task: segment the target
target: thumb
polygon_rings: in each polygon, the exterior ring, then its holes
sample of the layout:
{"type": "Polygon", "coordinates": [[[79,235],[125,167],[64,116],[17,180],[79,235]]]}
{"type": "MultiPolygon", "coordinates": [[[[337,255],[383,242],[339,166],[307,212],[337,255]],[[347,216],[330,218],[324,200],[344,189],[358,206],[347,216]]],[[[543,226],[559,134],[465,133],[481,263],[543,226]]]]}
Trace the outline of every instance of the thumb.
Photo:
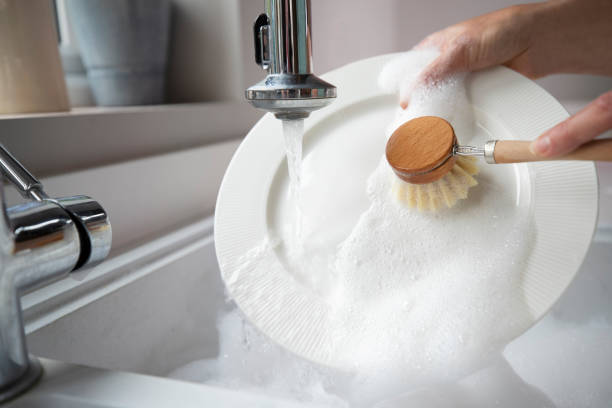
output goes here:
{"type": "Polygon", "coordinates": [[[612,90],[598,97],[578,113],[555,126],[538,137],[530,146],[531,151],[535,154],[544,157],[552,157],[562,155],[571,152],[581,145],[593,139],[607,130],[612,129],[612,90]]]}

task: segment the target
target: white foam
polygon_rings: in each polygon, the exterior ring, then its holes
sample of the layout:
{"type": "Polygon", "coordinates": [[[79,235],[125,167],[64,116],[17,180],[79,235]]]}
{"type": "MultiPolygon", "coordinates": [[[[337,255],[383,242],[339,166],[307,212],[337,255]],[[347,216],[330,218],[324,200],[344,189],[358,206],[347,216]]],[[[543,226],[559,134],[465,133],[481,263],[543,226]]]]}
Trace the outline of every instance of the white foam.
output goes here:
{"type": "MultiPolygon", "coordinates": [[[[532,320],[523,303],[519,288],[521,265],[529,250],[529,209],[516,204],[515,177],[510,169],[483,169],[480,185],[471,192],[470,198],[453,209],[434,214],[411,210],[394,201],[390,193],[393,174],[383,159],[362,189],[367,189],[369,205],[338,247],[318,257],[295,250],[300,243],[285,239],[281,246],[293,275],[300,278],[306,292],[326,297],[333,311],[327,324],[332,327],[334,343],[327,346],[353,369],[355,375],[346,387],[345,395],[360,394],[360,401],[373,401],[394,390],[454,380],[483,366],[510,340],[531,324],[532,320]]],[[[442,116],[452,124],[460,141],[471,141],[475,131],[473,113],[467,100],[461,75],[429,88],[415,88],[407,111],[399,110],[385,137],[398,125],[413,117],[424,115],[442,116]]],[[[422,68],[438,54],[432,51],[408,53],[384,69],[379,82],[385,87],[397,91],[409,87],[422,68]]],[[[226,282],[232,292],[240,290],[240,274],[270,268],[278,251],[266,242],[236,263],[236,268],[226,282]]],[[[304,368],[303,362],[293,359],[287,365],[275,369],[310,378],[310,368],[304,368]]],[[[231,371],[237,361],[247,363],[260,357],[239,352],[231,363],[219,363],[231,371]]],[[[310,186],[308,202],[330,199],[310,186]]],[[[304,388],[322,388],[318,380],[300,386],[304,388]]],[[[275,349],[268,358],[273,360],[280,350],[275,349]]],[[[229,376],[240,376],[237,368],[229,376]]],[[[306,219],[305,223],[315,223],[317,219],[306,219]]],[[[302,181],[310,179],[306,173],[302,181]]]]}
{"type": "Polygon", "coordinates": [[[439,55],[439,51],[433,48],[431,49],[425,49],[418,52],[407,52],[398,56],[385,65],[380,74],[378,80],[378,84],[383,91],[394,94],[401,92],[406,92],[414,86],[420,72],[439,55]]]}
{"type": "Polygon", "coordinates": [[[532,321],[520,298],[520,267],[512,261],[525,259],[529,240],[526,214],[512,202],[511,197],[483,197],[479,206],[469,202],[457,210],[434,214],[409,211],[390,198],[389,192],[392,176],[384,161],[371,179],[368,187],[372,203],[339,249],[332,272],[336,275],[337,338],[346,338],[337,352],[345,352],[347,360],[352,358],[357,369],[377,370],[388,372],[392,369],[409,384],[453,379],[483,364],[483,360],[527,327],[532,321]],[[499,322],[499,316],[505,316],[503,323],[499,322]]]}
{"type": "MultiPolygon", "coordinates": [[[[241,390],[245,389],[261,393],[316,403],[331,407],[370,406],[375,403],[376,408],[417,407],[458,408],[518,407],[569,408],[576,407],[607,408],[611,399],[609,380],[612,376],[612,311],[609,291],[612,286],[612,274],[608,273],[611,258],[608,244],[594,244],[584,269],[554,308],[550,315],[508,346],[504,354],[508,362],[501,358],[495,359],[491,365],[457,382],[444,382],[433,387],[419,388],[410,387],[392,375],[382,375],[373,372],[349,375],[318,366],[289,353],[262,335],[235,309],[221,315],[218,325],[220,350],[218,358],[192,362],[171,373],[171,377],[241,390]]],[[[257,258],[262,253],[253,253],[251,259],[257,258]]]]}
{"type": "Polygon", "coordinates": [[[218,324],[219,336],[219,358],[207,359],[192,362],[172,372],[169,376],[178,379],[204,383],[276,396],[323,404],[330,407],[348,407],[348,403],[329,390],[333,387],[331,378],[339,379],[332,371],[295,357],[277,345],[272,343],[247,322],[237,310],[233,309],[219,317],[218,324]]]}

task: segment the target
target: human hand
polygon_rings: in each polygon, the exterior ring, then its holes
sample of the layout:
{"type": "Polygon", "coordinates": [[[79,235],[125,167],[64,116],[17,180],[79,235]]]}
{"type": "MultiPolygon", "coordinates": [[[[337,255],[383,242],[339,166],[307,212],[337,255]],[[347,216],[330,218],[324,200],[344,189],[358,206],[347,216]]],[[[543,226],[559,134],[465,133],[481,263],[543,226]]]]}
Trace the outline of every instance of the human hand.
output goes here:
{"type": "MultiPolygon", "coordinates": [[[[415,84],[434,84],[455,73],[474,71],[502,64],[532,79],[555,73],[586,73],[612,75],[612,48],[608,45],[612,34],[612,1],[588,0],[565,0],[514,6],[477,17],[444,29],[425,38],[416,48],[437,47],[441,55],[426,67],[415,84]]],[[[531,146],[533,152],[544,157],[552,157],[567,153],[612,127],[612,91],[602,95],[579,113],[542,134],[531,146]]],[[[406,89],[400,96],[400,105],[404,108],[408,106],[411,89],[406,89]]]]}
{"type": "Polygon", "coordinates": [[[533,153],[543,157],[553,157],[562,155],[571,152],[581,145],[591,140],[606,131],[612,129],[612,91],[603,94],[596,99],[579,112],[540,135],[530,146],[533,153]]]}
{"type": "MultiPolygon", "coordinates": [[[[432,84],[454,73],[474,71],[503,64],[532,79],[555,73],[587,73],[612,76],[612,49],[609,42],[612,37],[612,0],[563,0],[512,6],[462,22],[432,34],[419,43],[416,48],[437,47],[441,55],[425,69],[417,83],[432,84]]],[[[403,108],[408,106],[410,90],[406,90],[400,97],[400,103],[403,108]]]]}
{"type": "MultiPolygon", "coordinates": [[[[418,44],[414,49],[436,48],[440,51],[440,55],[424,69],[414,85],[421,84],[432,85],[455,73],[473,71],[483,69],[500,64],[504,64],[528,77],[535,78],[546,74],[546,70],[534,49],[530,47],[537,16],[542,4],[529,4],[510,7],[474,18],[449,27],[430,35],[418,44]]],[[[407,89],[400,97],[400,104],[404,109],[408,106],[411,89],[407,89]]]]}

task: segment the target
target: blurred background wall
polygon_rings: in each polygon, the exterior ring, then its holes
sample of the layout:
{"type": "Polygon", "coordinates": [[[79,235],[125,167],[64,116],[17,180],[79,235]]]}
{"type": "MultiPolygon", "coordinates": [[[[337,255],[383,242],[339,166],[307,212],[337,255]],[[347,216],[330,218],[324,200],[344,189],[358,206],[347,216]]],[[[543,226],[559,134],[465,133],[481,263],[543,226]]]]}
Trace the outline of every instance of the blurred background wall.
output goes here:
{"type": "MultiPolygon", "coordinates": [[[[428,34],[460,21],[501,8],[520,3],[520,1],[502,0],[312,0],[312,10],[313,50],[315,72],[322,73],[359,59],[386,53],[404,51],[409,49],[428,34]]],[[[571,100],[575,101],[588,100],[612,88],[612,78],[581,75],[558,75],[537,81],[556,97],[563,101],[571,100]]],[[[253,62],[251,30],[244,30],[241,38],[244,66],[244,84],[250,84],[261,78],[263,74],[253,62]]],[[[263,9],[264,0],[228,0],[238,1],[241,13],[240,24],[249,28],[256,17],[263,9]]]]}

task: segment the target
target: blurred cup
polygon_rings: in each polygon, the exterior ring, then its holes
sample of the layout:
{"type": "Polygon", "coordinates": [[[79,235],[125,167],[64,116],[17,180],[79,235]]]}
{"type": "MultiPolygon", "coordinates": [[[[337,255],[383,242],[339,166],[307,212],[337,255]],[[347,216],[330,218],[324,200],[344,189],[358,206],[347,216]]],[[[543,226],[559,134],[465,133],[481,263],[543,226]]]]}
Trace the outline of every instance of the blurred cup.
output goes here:
{"type": "Polygon", "coordinates": [[[0,0],[0,113],[14,113],[64,111],[70,110],[59,52],[57,34],[54,23],[54,14],[51,0],[0,0]]]}
{"type": "Polygon", "coordinates": [[[70,21],[75,32],[92,90],[97,103],[104,106],[157,104],[164,102],[165,77],[170,19],[170,5],[168,0],[67,0],[66,4],[70,21]]]}

